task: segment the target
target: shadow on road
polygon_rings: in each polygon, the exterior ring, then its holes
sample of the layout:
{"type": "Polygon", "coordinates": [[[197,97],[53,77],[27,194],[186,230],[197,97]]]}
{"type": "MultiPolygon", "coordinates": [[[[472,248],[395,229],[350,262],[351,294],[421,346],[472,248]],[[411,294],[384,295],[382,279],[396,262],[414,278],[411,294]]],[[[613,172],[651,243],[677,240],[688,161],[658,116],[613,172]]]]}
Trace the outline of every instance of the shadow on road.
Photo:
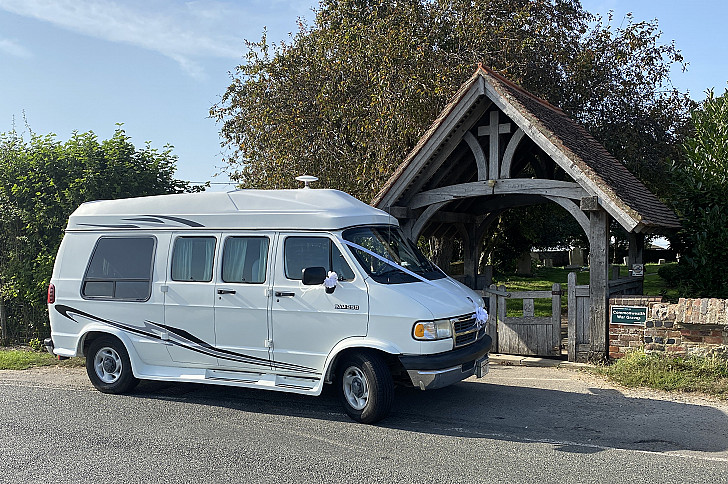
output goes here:
{"type": "MultiPolygon", "coordinates": [[[[656,399],[627,397],[617,390],[590,388],[587,393],[495,384],[482,380],[462,382],[441,390],[424,392],[414,389],[397,389],[393,411],[379,426],[409,432],[469,438],[484,438],[508,441],[543,442],[554,444],[556,450],[571,453],[594,453],[609,448],[663,452],[680,450],[716,453],[728,451],[728,415],[712,407],[656,399]]],[[[333,390],[329,386],[320,397],[229,387],[144,381],[131,396],[136,398],[172,400],[190,404],[215,406],[263,414],[284,415],[345,422],[351,422],[343,411],[333,390]]]]}

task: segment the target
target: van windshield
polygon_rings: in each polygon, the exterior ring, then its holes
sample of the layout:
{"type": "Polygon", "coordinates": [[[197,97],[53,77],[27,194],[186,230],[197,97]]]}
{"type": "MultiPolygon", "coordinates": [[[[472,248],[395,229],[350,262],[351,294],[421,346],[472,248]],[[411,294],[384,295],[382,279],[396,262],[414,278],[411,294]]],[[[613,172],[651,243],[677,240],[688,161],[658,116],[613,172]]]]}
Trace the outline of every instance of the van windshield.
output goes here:
{"type": "MultiPolygon", "coordinates": [[[[352,242],[429,280],[441,279],[447,276],[435,265],[428,260],[412,242],[405,238],[398,228],[389,226],[366,226],[345,230],[342,235],[344,240],[352,242]]],[[[367,273],[377,282],[385,284],[396,284],[418,282],[416,278],[360,249],[349,246],[350,250],[367,273]]]]}

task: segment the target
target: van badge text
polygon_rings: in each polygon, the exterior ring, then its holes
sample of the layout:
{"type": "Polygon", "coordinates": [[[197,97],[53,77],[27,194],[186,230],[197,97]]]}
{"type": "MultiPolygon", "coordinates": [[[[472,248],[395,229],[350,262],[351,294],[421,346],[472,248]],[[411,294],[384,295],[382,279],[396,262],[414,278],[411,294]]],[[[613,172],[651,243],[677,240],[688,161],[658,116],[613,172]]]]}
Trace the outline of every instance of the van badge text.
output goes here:
{"type": "Polygon", "coordinates": [[[335,309],[338,310],[353,310],[358,311],[359,309],[359,305],[353,305],[339,304],[335,304],[335,309]]]}

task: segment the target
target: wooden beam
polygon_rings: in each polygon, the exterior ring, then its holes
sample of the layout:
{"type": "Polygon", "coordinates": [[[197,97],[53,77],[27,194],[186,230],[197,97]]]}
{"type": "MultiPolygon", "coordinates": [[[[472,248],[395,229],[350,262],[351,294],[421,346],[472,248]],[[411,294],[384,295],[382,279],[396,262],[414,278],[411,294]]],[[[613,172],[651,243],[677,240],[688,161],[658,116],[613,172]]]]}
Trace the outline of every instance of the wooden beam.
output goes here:
{"type": "Polygon", "coordinates": [[[580,201],[580,209],[583,211],[597,211],[601,210],[601,206],[600,206],[598,197],[594,196],[590,196],[588,197],[583,197],[580,201]]]}
{"type": "Polygon", "coordinates": [[[603,358],[607,355],[608,335],[608,320],[607,316],[608,298],[608,265],[609,229],[609,214],[603,210],[593,211],[590,215],[590,253],[589,257],[590,275],[589,293],[590,297],[590,327],[591,339],[590,343],[592,355],[598,358],[603,358]]]}
{"type": "MultiPolygon", "coordinates": [[[[462,134],[475,124],[479,118],[478,112],[485,112],[492,103],[488,98],[483,98],[485,82],[480,77],[470,88],[460,101],[430,136],[418,153],[413,157],[408,166],[377,205],[379,207],[385,207],[394,204],[404,193],[409,185],[414,182],[416,178],[421,177],[421,173],[432,157],[437,155],[436,163],[441,164],[444,160],[460,141],[462,134]],[[463,118],[477,102],[479,104],[469,118],[473,123],[463,123],[463,118]],[[460,127],[461,135],[456,137],[457,141],[453,143],[453,133],[460,127]],[[448,147],[442,147],[446,142],[448,147]],[[464,124],[467,129],[462,129],[464,124]]],[[[429,175],[424,177],[429,180],[429,175]]],[[[420,188],[415,188],[416,192],[420,188]]]]}
{"type": "Polygon", "coordinates": [[[488,83],[484,83],[486,93],[491,100],[512,120],[542,149],[573,179],[579,183],[587,191],[593,194],[599,195],[602,202],[609,212],[627,232],[632,231],[639,222],[613,200],[598,182],[591,179],[568,157],[562,148],[558,147],[536,127],[516,108],[502,96],[488,83]]]}
{"type": "Polygon", "coordinates": [[[408,204],[409,208],[414,209],[445,201],[450,201],[459,199],[491,195],[508,194],[525,194],[546,196],[547,195],[568,198],[581,198],[584,194],[583,190],[577,183],[551,180],[516,178],[518,179],[507,179],[472,182],[433,189],[415,195],[408,204]]]}
{"type": "Polygon", "coordinates": [[[488,180],[488,167],[486,163],[485,155],[476,137],[469,131],[465,133],[463,138],[471,149],[475,158],[478,171],[478,180],[488,180]]]}
{"type": "Polygon", "coordinates": [[[390,207],[387,207],[383,209],[394,217],[401,220],[401,219],[414,218],[414,211],[407,207],[399,206],[394,206],[390,207]]]}
{"type": "MultiPolygon", "coordinates": [[[[411,167],[405,172],[413,173],[408,184],[402,188],[402,192],[397,196],[396,200],[408,200],[408,194],[417,193],[435,174],[446,161],[455,149],[462,141],[464,136],[480,119],[483,114],[493,103],[486,98],[483,99],[470,110],[464,110],[451,129],[430,154],[426,160],[420,164],[420,168],[415,173],[415,168],[411,167]]],[[[394,190],[394,185],[390,191],[394,190]]],[[[383,206],[381,202],[378,206],[383,206]]]]}
{"type": "Polygon", "coordinates": [[[576,220],[580,225],[588,237],[590,233],[589,219],[572,200],[562,197],[546,196],[544,197],[558,204],[569,212],[576,220]]]}
{"type": "Polygon", "coordinates": [[[526,133],[519,127],[510,139],[506,148],[500,170],[500,178],[511,178],[511,167],[516,149],[526,133]]]}
{"type": "Polygon", "coordinates": [[[428,206],[422,213],[414,222],[412,225],[411,232],[410,236],[412,240],[416,241],[425,225],[430,219],[441,207],[448,202],[440,202],[428,206]]]}
{"type": "Polygon", "coordinates": [[[508,123],[499,124],[500,114],[498,110],[490,111],[489,121],[489,125],[478,127],[478,136],[489,136],[488,179],[496,179],[500,178],[499,173],[500,151],[499,135],[509,133],[512,125],[508,123]]]}

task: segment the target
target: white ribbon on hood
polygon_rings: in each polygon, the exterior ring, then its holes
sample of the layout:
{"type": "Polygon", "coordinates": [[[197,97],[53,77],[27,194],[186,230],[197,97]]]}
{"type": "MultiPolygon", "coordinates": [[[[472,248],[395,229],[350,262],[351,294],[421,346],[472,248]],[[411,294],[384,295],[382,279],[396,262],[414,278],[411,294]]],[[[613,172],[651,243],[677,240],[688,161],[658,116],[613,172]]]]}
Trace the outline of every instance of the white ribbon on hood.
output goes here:
{"type": "MultiPolygon", "coordinates": [[[[362,251],[391,266],[421,281],[438,288],[439,289],[443,289],[422,276],[413,272],[394,262],[378,254],[355,243],[342,239],[338,239],[344,244],[362,251]]],[[[477,322],[482,326],[488,321],[488,314],[486,310],[471,300],[475,308],[475,317],[477,322]]]]}

